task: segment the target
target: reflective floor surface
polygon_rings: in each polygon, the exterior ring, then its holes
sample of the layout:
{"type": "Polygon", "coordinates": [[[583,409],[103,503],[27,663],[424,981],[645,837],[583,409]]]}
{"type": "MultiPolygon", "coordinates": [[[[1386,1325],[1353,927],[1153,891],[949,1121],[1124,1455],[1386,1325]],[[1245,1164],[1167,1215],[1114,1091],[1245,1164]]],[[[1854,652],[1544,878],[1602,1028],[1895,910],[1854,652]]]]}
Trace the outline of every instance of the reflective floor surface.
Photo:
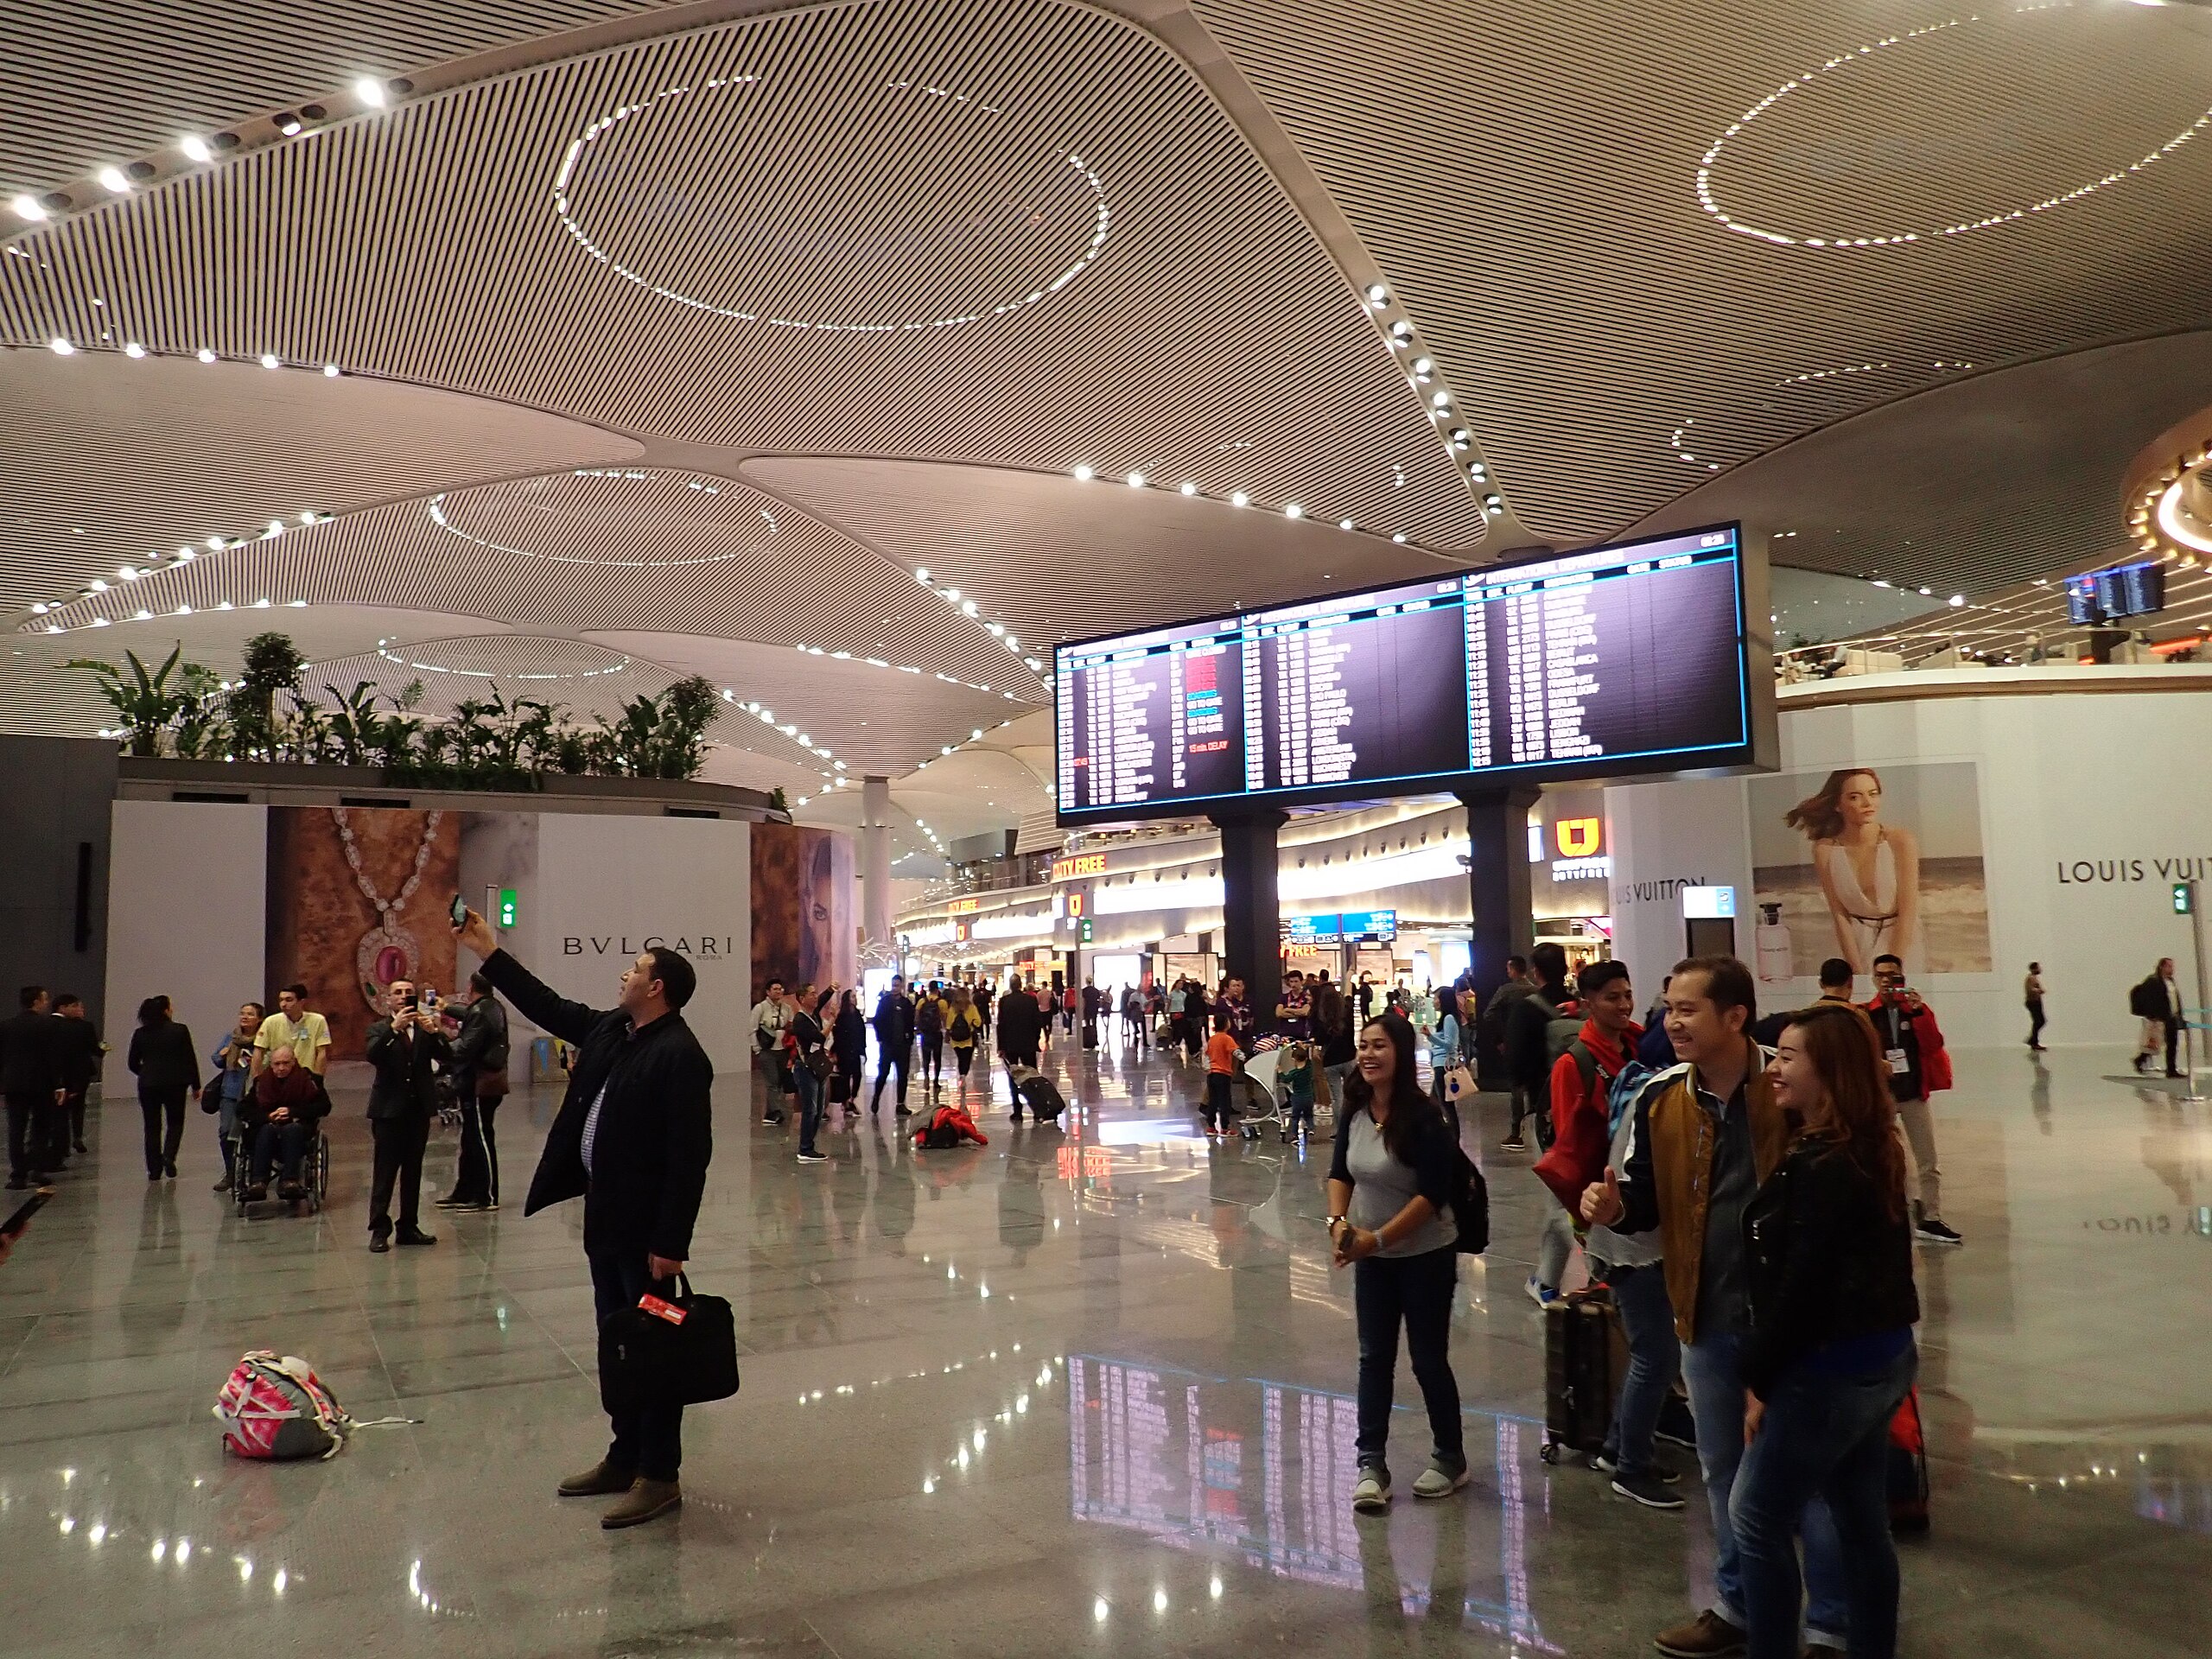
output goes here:
{"type": "MultiPolygon", "coordinates": [[[[1478,1151],[1493,1191],[1494,1250],[1466,1264],[1452,1338],[1477,1479],[1458,1499],[1357,1522],[1350,1512],[1354,1347],[1346,1280],[1326,1267],[1319,1190],[1326,1157],[1266,1140],[1208,1146],[1191,1109],[1196,1073],[1111,1049],[1048,1061],[1082,1109],[1065,1128],[1007,1128],[1001,1096],[982,1116],[989,1147],[916,1155],[884,1118],[825,1136],[828,1166],[795,1166],[795,1132],[760,1126],[746,1077],[720,1080],[717,1147],[692,1266],[698,1286],[733,1301],[744,1352],[742,1394],[690,1414],[681,1516],[621,1535],[600,1531],[597,1501],[556,1501],[554,1483],[602,1449],[579,1209],[436,1218],[434,1250],[367,1253],[361,1094],[340,1090],[332,1205],[320,1218],[239,1220],[219,1195],[213,1121],[194,1116],[179,1180],[144,1181],[134,1102],[99,1113],[98,1143],[0,1275],[0,1649],[10,1655],[313,1653],[516,1656],[1313,1654],[1637,1655],[1709,1591],[1711,1543],[1700,1504],[1671,1516],[1624,1503],[1592,1472],[1541,1462],[1541,1319],[1521,1291],[1545,1198],[1521,1155],[1497,1153],[1500,1101],[1484,1100],[1478,1151]],[[227,1459],[208,1408],[238,1354],[262,1345],[308,1357],[354,1415],[421,1421],[364,1431],[332,1462],[275,1465],[227,1459]]],[[[1948,1216],[1966,1246],[1922,1256],[1923,1389],[1934,1459],[1934,1535],[1904,1547],[1909,1656],[2212,1654],[2212,1142],[2205,1108],[2126,1076],[2107,1053],[1962,1053],[1958,1090],[1938,1103],[1948,1216]]],[[[556,1098],[541,1089],[501,1113],[510,1198],[518,1199],[556,1098]]],[[[1402,1374],[1395,1448],[1402,1481],[1421,1466],[1411,1377],[1402,1374]]],[[[441,1191],[454,1154],[447,1132],[430,1154],[441,1191]]]]}

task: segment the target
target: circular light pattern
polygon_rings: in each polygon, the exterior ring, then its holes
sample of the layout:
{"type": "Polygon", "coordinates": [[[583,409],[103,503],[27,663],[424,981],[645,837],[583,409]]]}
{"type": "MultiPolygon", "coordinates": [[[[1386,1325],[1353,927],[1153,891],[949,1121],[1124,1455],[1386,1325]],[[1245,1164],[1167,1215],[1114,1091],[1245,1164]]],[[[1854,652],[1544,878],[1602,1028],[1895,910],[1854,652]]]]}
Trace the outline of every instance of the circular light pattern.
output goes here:
{"type": "MultiPolygon", "coordinates": [[[[1977,366],[1971,361],[1937,359],[1923,365],[1910,364],[1901,365],[1885,361],[1847,365],[1789,376],[1772,384],[1776,391],[1881,373],[1900,373],[1910,375],[1963,373],[1977,366]]],[[[1670,433],[1667,443],[1678,460],[1712,473],[1723,470],[1723,463],[1697,453],[1693,448],[1698,417],[1687,416],[1670,433]]],[[[1776,406],[1770,403],[1762,406],[1770,410],[1776,406]]]]}
{"type": "Polygon", "coordinates": [[[2042,3],[2017,6],[2000,12],[1967,15],[1892,35],[1840,54],[1787,81],[1744,111],[1713,143],[1701,158],[1695,175],[1695,193],[1701,209],[1728,230],[1777,245],[1853,249],[1897,245],[1961,235],[2014,223],[2069,204],[2146,169],[2188,143],[2212,123],[2212,107],[2202,111],[2185,127],[2138,159],[2084,183],[2029,204],[1957,222],[1891,227],[1873,235],[1796,236],[1738,219],[1719,206],[1713,175],[1730,143],[1791,97],[1846,69],[1862,66],[1883,52],[2003,17],[2018,17],[2075,10],[2075,0],[2042,0],[2042,3]]]}
{"type": "MultiPolygon", "coordinates": [[[[673,559],[635,559],[607,555],[562,553],[512,545],[475,534],[454,523],[447,509],[448,493],[442,492],[429,499],[426,508],[430,519],[450,534],[477,545],[523,557],[584,566],[633,569],[673,569],[710,564],[754,556],[760,550],[752,544],[697,557],[673,559]]],[[[579,468],[566,475],[572,478],[619,480],[654,483],[668,488],[676,481],[651,473],[627,469],[579,468]]],[[[686,488],[705,494],[720,494],[721,486],[704,480],[686,480],[686,488]]],[[[759,510],[768,536],[779,533],[780,527],[772,513],[765,507],[759,510]]],[[[524,480],[524,488],[535,488],[551,480],[524,480]]],[[[514,486],[485,486],[482,490],[512,490],[514,486]]],[[[738,525],[734,522],[713,528],[734,531],[738,525]]]]}
{"type": "MultiPolygon", "coordinates": [[[[1089,191],[1094,227],[1086,246],[1066,268],[1023,295],[953,314],[893,320],[855,321],[772,315],[751,308],[721,304],[657,281],[627,265],[608,251],[580,223],[573,192],[581,188],[580,172],[592,158],[593,147],[623,124],[708,94],[741,95],[764,84],[762,76],[749,74],[708,79],[697,86],[671,86],[595,120],[568,145],[552,188],[554,208],[563,226],[586,252],[623,279],[673,302],[741,321],[836,334],[889,334],[961,326],[1021,310],[1059,291],[1096,260],[1109,235],[1111,212],[1100,175],[1078,156],[1064,150],[1051,153],[1054,167],[1065,166],[1089,191]]],[[[1005,111],[964,94],[907,81],[888,82],[882,90],[893,97],[941,100],[972,110],[982,118],[1002,118],[1005,111]]]]}
{"type": "MultiPolygon", "coordinates": [[[[511,668],[420,660],[404,652],[431,649],[424,646],[395,648],[381,639],[374,650],[377,656],[398,666],[425,672],[489,680],[526,682],[584,680],[621,673],[632,666],[632,658],[571,641],[522,636],[497,636],[486,641],[437,641],[438,646],[482,646],[489,655],[512,654],[519,647],[534,651],[539,660],[557,660],[564,652],[601,662],[598,667],[522,671],[511,668]]],[[[467,653],[448,649],[438,652],[449,659],[467,653]]]]}

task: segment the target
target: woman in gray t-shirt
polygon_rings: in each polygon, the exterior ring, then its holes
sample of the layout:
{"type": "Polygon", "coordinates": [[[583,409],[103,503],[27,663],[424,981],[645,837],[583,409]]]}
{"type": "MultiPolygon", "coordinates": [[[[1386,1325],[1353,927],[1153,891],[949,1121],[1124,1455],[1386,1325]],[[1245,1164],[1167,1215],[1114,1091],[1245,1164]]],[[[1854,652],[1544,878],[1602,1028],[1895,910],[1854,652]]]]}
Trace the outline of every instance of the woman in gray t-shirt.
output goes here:
{"type": "Polygon", "coordinates": [[[1417,1082],[1414,1033],[1404,1017],[1387,1012],[1363,1025],[1338,1122],[1333,1160],[1328,1184],[1329,1229],[1337,1265],[1352,1264],[1359,1357],[1355,1510],[1372,1515],[1388,1511],[1391,1479],[1385,1458],[1401,1322],[1430,1420],[1433,1445],[1431,1464],[1412,1487],[1417,1497],[1442,1498],[1468,1483],[1459,1393],[1448,1358],[1450,1312],[1458,1274],[1457,1228],[1450,1203],[1454,1188],[1456,1141],[1441,1112],[1417,1082]]]}

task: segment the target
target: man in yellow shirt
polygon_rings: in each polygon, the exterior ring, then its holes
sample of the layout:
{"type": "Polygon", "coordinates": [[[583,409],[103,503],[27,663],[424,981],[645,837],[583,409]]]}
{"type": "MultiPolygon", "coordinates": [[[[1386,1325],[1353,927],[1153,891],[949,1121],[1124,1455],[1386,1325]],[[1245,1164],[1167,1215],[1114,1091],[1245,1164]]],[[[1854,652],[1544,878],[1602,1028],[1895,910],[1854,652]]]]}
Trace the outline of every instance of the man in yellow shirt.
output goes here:
{"type": "Polygon", "coordinates": [[[275,1047],[291,1047],[300,1065],[320,1078],[325,1076],[331,1039],[325,1017],[307,1008],[307,988],[303,982],[285,987],[278,995],[279,1012],[264,1018],[256,1035],[251,1073],[257,1079],[275,1047]]]}

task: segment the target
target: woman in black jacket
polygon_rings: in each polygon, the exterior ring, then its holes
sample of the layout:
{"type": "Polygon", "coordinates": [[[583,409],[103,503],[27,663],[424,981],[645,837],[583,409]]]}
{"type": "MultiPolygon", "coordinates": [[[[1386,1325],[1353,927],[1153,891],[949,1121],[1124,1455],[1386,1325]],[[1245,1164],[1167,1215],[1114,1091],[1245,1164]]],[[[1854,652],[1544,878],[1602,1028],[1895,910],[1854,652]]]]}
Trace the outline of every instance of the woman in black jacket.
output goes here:
{"type": "Polygon", "coordinates": [[[835,1092],[836,1100],[849,1112],[857,1111],[860,1085],[865,1060],[868,1027],[855,990],[849,988],[839,993],[831,1036],[831,1046],[840,1086],[835,1092]]]}
{"type": "Polygon", "coordinates": [[[1879,1039],[1866,1014],[1848,1004],[1822,1004],[1791,1017],[1767,1070],[1776,1100],[1801,1126],[1784,1159],[1745,1209],[1744,1224],[1752,1327],[1740,1363],[1747,1390],[1746,1448],[1733,1488],[1730,1513],[1740,1554],[1750,1659],[1794,1659],[1800,1653],[1802,1598],[1796,1537],[1800,1517],[1812,1497],[1825,1496],[1841,1548],[1853,1659],[1891,1659],[1896,1649],[1899,1574],[1890,1532],[1885,1484],[1889,1425],[1917,1373],[1912,1326],[1919,1319],[1901,1153],[1879,1039]]]}
{"type": "Polygon", "coordinates": [[[1328,1226],[1336,1265],[1354,1264],[1354,1303],[1359,1352],[1355,1511],[1386,1513],[1392,1485],[1385,1456],[1402,1324],[1433,1435],[1431,1464],[1412,1486],[1417,1498],[1441,1498],[1465,1485],[1469,1478],[1457,1385],[1448,1359],[1451,1309],[1458,1276],[1458,1224],[1452,1211],[1456,1142],[1440,1112],[1417,1079],[1413,1027],[1399,1015],[1386,1014],[1367,1023],[1360,1033],[1354,1074],[1338,1109],[1333,1161],[1327,1185],[1328,1226]]]}
{"type": "Polygon", "coordinates": [[[200,1079],[200,1062],[188,1028],[172,1018],[170,998],[159,995],[144,999],[138,1010],[138,1026],[129,1046],[127,1063],[137,1078],[143,1126],[145,1162],[149,1182],[176,1176],[175,1157],[183,1135],[187,1095],[198,1089],[200,1079]]]}

